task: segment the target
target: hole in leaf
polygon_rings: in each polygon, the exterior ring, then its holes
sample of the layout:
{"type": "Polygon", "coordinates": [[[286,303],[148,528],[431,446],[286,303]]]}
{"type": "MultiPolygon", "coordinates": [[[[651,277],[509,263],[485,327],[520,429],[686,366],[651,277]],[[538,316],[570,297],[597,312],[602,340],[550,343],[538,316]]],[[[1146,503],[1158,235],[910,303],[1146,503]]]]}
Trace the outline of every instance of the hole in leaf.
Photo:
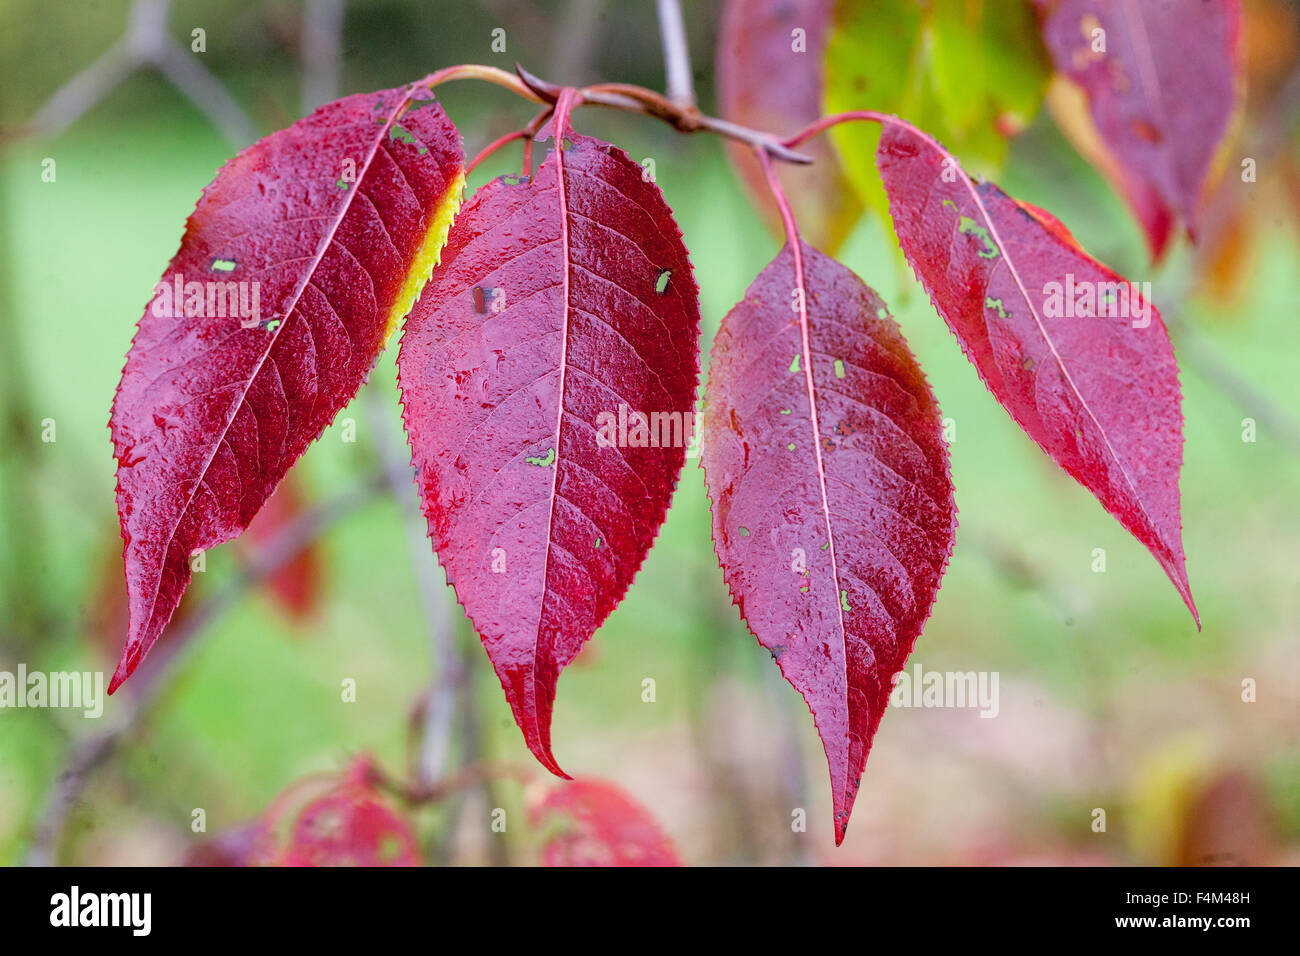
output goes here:
{"type": "Polygon", "coordinates": [[[527,463],[541,467],[547,467],[551,465],[555,458],[555,450],[553,447],[549,449],[544,457],[538,456],[529,456],[524,459],[527,463]]]}

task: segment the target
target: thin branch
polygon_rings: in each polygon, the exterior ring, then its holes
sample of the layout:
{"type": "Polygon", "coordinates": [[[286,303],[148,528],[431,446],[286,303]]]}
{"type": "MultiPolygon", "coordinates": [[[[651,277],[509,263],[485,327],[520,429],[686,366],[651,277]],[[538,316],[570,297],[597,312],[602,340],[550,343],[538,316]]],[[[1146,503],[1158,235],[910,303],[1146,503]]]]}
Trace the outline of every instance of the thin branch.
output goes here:
{"type": "Polygon", "coordinates": [[[425,706],[421,745],[415,768],[416,785],[425,785],[441,776],[447,764],[457,692],[464,677],[452,638],[453,623],[447,598],[445,577],[434,556],[425,519],[419,508],[413,468],[403,443],[397,440],[390,426],[391,410],[376,391],[370,390],[365,398],[378,456],[388,485],[398,504],[411,563],[429,631],[430,652],[436,674],[425,706]]]}
{"type": "Polygon", "coordinates": [[[898,118],[873,110],[853,110],[821,117],[797,133],[782,140],[782,145],[793,148],[800,145],[830,128],[841,123],[856,121],[886,123],[891,121],[898,122],[898,118]]]}
{"type": "Polygon", "coordinates": [[[119,41],[90,65],[67,81],[45,102],[28,125],[27,131],[40,135],[55,136],[64,131],[139,67],[139,63],[124,41],[119,41]]]}
{"type": "Polygon", "coordinates": [[[500,86],[529,101],[544,105],[550,102],[532,90],[519,76],[495,67],[476,64],[461,64],[438,70],[419,81],[415,85],[432,89],[443,83],[462,80],[478,80],[500,86]]]}
{"type": "MultiPolygon", "coordinates": [[[[685,109],[676,105],[661,94],[636,85],[611,83],[589,86],[578,90],[578,98],[574,105],[599,105],[645,115],[662,120],[682,132],[707,131],[763,149],[773,158],[792,163],[811,164],[814,158],[794,151],[773,134],[741,126],[719,118],[704,115],[694,108],[685,109]]],[[[556,103],[564,88],[540,79],[517,65],[516,70],[525,85],[540,102],[556,103]]]]}
{"type": "Polygon", "coordinates": [[[380,473],[306,511],[281,528],[241,568],[232,581],[200,605],[171,632],[157,650],[169,650],[161,664],[137,675],[133,695],[124,699],[115,727],[80,739],[72,746],[41,813],[27,859],[28,866],[52,866],[60,837],[70,813],[86,787],[94,770],[105,763],[140,725],[162,693],[182,667],[187,651],[210,623],[239,602],[247,592],[290,561],[329,528],[377,497],[386,486],[385,477],[380,473]]]}
{"type": "Polygon", "coordinates": [[[168,42],[152,61],[153,65],[204,114],[212,125],[218,129],[229,142],[241,148],[257,139],[255,128],[242,109],[221,83],[196,56],[177,42],[168,38],[168,42]]]}
{"type": "Polygon", "coordinates": [[[67,128],[134,72],[145,66],[153,66],[194,104],[232,144],[242,148],[256,138],[255,127],[239,105],[201,61],[166,31],[170,0],[135,0],[128,15],[128,23],[123,37],[94,63],[68,81],[45,102],[24,132],[55,136],[67,128]]]}
{"type": "Polygon", "coordinates": [[[513,779],[522,784],[527,784],[537,778],[537,772],[531,767],[512,764],[481,763],[466,766],[434,783],[426,784],[410,784],[390,776],[376,766],[372,767],[369,780],[373,785],[389,791],[413,807],[436,803],[462,790],[490,780],[513,779]]]}
{"type": "Polygon", "coordinates": [[[684,110],[694,110],[697,106],[688,43],[679,0],[657,0],[657,12],[665,63],[667,97],[675,105],[684,110]]]}
{"type": "Polygon", "coordinates": [[[528,176],[531,171],[531,143],[541,126],[552,115],[553,109],[549,107],[542,111],[525,127],[503,135],[482,149],[467,165],[465,170],[467,177],[480,164],[498,150],[513,141],[520,139],[526,140],[523,174],[528,176]]]}
{"type": "MultiPolygon", "coordinates": [[[[682,132],[707,131],[762,148],[775,159],[793,163],[812,164],[813,157],[794,151],[773,134],[741,126],[719,118],[702,115],[694,107],[684,108],[673,103],[661,94],[631,84],[599,84],[578,89],[574,106],[585,104],[601,105],[663,120],[682,132]]],[[[473,64],[461,64],[439,70],[415,84],[431,89],[443,83],[458,80],[475,79],[501,86],[532,102],[554,106],[565,88],[538,78],[517,64],[515,76],[495,67],[473,64]]]]}
{"type": "Polygon", "coordinates": [[[561,70],[576,82],[584,82],[591,73],[592,54],[601,37],[599,14],[602,6],[601,0],[568,0],[557,27],[551,30],[554,38],[551,62],[554,69],[561,70]]]}
{"type": "Polygon", "coordinates": [[[301,45],[303,69],[301,89],[302,106],[309,111],[338,98],[340,66],[341,38],[345,14],[345,0],[306,0],[303,11],[301,45]]]}
{"type": "Polygon", "coordinates": [[[1300,425],[1287,409],[1260,390],[1247,378],[1236,371],[1211,348],[1207,346],[1201,334],[1185,321],[1166,319],[1166,323],[1175,334],[1177,355],[1181,364],[1195,373],[1237,405],[1239,409],[1255,419],[1266,431],[1276,435],[1294,454],[1300,454],[1300,425]]]}

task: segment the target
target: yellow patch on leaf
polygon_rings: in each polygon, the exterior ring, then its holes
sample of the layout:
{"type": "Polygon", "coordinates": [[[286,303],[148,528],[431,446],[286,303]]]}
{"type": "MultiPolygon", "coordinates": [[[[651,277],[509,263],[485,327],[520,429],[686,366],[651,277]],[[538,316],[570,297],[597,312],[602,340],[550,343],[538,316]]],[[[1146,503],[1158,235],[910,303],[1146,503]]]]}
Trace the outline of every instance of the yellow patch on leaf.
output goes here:
{"type": "Polygon", "coordinates": [[[439,263],[442,250],[447,240],[450,228],[461,205],[466,181],[464,168],[458,172],[441,199],[425,237],[409,269],[401,289],[389,313],[381,349],[386,347],[391,337],[418,299],[433,270],[439,263]]]}

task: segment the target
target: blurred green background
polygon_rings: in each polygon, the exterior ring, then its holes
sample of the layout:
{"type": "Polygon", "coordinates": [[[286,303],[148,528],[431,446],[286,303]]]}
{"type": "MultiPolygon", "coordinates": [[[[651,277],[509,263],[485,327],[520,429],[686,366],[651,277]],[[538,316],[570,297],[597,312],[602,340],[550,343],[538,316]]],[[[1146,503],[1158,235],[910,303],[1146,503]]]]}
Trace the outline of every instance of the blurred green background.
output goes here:
{"type": "MultiPolygon", "coordinates": [[[[1151,269],[1131,215],[1042,112],[1012,144],[999,184],[1062,218],[1089,252],[1134,280],[1152,281],[1182,365],[1186,443],[1182,488],[1187,568],[1205,626],[1199,634],[1162,570],[1087,493],[1048,461],[990,397],[872,213],[862,219],[838,256],[889,302],[956,431],[952,459],[960,523],[952,564],[913,660],[928,670],[998,671],[1001,711],[891,709],[880,726],[844,847],[833,848],[825,759],[806,709],[732,610],[711,545],[702,473],[688,460],[666,524],[627,598],[560,682],[554,729],[555,755],[570,772],[614,780],[648,807],[690,863],[1181,863],[1200,853],[1225,861],[1300,862],[1300,393],[1300,286],[1295,143],[1258,169],[1221,262],[1182,243],[1162,267],[1151,269]],[[794,807],[807,809],[808,833],[791,832],[794,807]],[[1092,832],[1094,807],[1107,810],[1107,832],[1092,832]],[[1258,421],[1258,441],[1242,441],[1246,417],[1258,421]],[[1257,681],[1257,701],[1242,702],[1243,679],[1257,681]],[[656,680],[657,701],[642,702],[643,679],[656,680]],[[1106,549],[1106,573],[1092,571],[1094,548],[1106,549]]],[[[26,128],[54,92],[123,36],[130,6],[126,0],[65,4],[0,1],[0,396],[0,670],[112,669],[123,632],[109,605],[122,585],[108,410],[136,322],[202,188],[236,148],[156,70],[136,71],[61,133],[26,128]],[[57,161],[57,182],[41,181],[45,158],[57,161]],[[41,441],[44,419],[55,421],[57,441],[41,441]]],[[[142,720],[69,807],[53,849],[59,861],[90,864],[179,862],[193,842],[191,810],[205,808],[208,837],[258,816],[275,795],[304,774],[338,769],[364,751],[398,774],[411,758],[413,712],[448,661],[434,659],[404,518],[411,504],[383,496],[333,525],[317,545],[319,595],[305,618],[290,618],[263,590],[251,591],[189,642],[142,720]],[[340,701],[342,679],[357,680],[357,702],[340,701]]],[[[347,3],[337,84],[339,95],[400,84],[452,63],[523,64],[556,83],[623,80],[662,89],[662,63],[653,2],[366,2],[347,3]],[[491,51],[493,28],[506,28],[507,52],[491,51]]],[[[704,355],[721,318],[777,250],[713,136],[682,136],[651,120],[589,108],[576,125],[655,162],[658,182],[677,215],[701,285],[704,355]]],[[[263,135],[302,116],[303,3],[196,0],[172,4],[168,30],[188,47],[191,28],[206,29],[204,62],[263,135]]],[[[61,710],[0,710],[0,862],[22,863],[51,811],[52,788],[76,742],[123,719],[133,692],[129,683],[98,722],[61,710]]],[[[538,839],[521,811],[527,787],[506,779],[413,814],[435,862],[534,862],[538,839]],[[501,805],[511,822],[504,835],[490,832],[487,814],[501,805]]],[[[332,497],[374,472],[380,440],[401,442],[391,346],[365,389],[385,411],[372,416],[360,395],[294,469],[308,503],[332,497]],[[356,420],[356,443],[339,434],[344,418],[356,420]]],[[[477,639],[448,594],[464,678],[446,768],[487,760],[528,768],[532,763],[477,639]]],[[[462,82],[438,89],[471,154],[534,112],[502,90],[462,82]]],[[[686,4],[701,107],[716,109],[712,64],[719,5],[686,4]]],[[[1277,39],[1251,19],[1250,43],[1264,42],[1282,75],[1295,64],[1294,6],[1267,3],[1277,39]]],[[[193,609],[237,575],[244,552],[234,542],[212,550],[183,607],[193,609]]],[[[519,164],[509,148],[474,173],[471,188],[519,164]]],[[[1250,109],[1238,136],[1258,133],[1250,109]]]]}

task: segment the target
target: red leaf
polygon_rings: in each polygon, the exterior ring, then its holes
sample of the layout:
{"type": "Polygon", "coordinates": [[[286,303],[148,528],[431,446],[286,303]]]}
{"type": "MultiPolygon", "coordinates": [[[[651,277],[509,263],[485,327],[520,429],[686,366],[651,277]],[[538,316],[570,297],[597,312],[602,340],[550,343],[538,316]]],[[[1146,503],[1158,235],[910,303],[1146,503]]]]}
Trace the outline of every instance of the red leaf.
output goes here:
{"type": "Polygon", "coordinates": [[[903,666],[930,611],[952,546],[956,522],[946,447],[940,438],[940,412],[924,376],[879,297],[849,270],[803,243],[797,257],[787,244],[724,319],[714,345],[707,390],[702,461],[713,506],[713,536],[727,584],[752,632],[807,702],[826,750],[832,785],[836,842],[842,841],[871,742],[890,695],[892,677],[903,666]]]}
{"type": "Polygon", "coordinates": [[[275,865],[281,852],[275,846],[274,836],[262,821],[256,821],[225,832],[193,847],[185,854],[183,865],[191,867],[246,867],[275,865]]]}
{"type": "Polygon", "coordinates": [[[684,457],[696,385],[699,317],[696,286],[680,233],[658,189],[619,148],[567,131],[567,107],[557,110],[556,135],[566,147],[550,153],[533,179],[498,178],[478,191],[455,223],[442,264],[407,321],[398,361],[405,419],[424,508],[439,557],[482,640],[529,747],[548,770],[563,776],[551,753],[550,726],[557,676],[620,601],[662,524],[684,457]],[[683,425],[672,447],[612,447],[621,403],[633,414],[669,413],[683,425]]]}
{"type": "Polygon", "coordinates": [[[404,816],[393,809],[375,787],[373,758],[361,754],[341,773],[315,774],[297,779],[276,797],[258,820],[239,826],[190,849],[183,862],[190,866],[419,866],[419,848],[411,825],[404,816]],[[287,831],[281,821],[296,810],[296,815],[287,831]]]}
{"type": "Polygon", "coordinates": [[[1178,480],[1182,457],[1181,395],[1172,347],[1158,311],[1137,288],[1086,254],[1061,223],[1035,207],[1013,200],[992,183],[974,184],[936,141],[908,124],[892,119],[884,123],[877,159],[903,252],[991,392],[1046,453],[1088,489],[1160,562],[1200,625],[1187,580],[1181,538],[1178,480]]]}
{"type": "Polygon", "coordinates": [[[463,156],[456,130],[427,91],[397,89],[343,99],[253,145],[229,162],[202,194],[181,243],[138,327],[117,393],[110,424],[119,466],[117,499],[123,534],[131,620],[127,642],[110,691],[131,674],[165,627],[190,578],[189,555],[228,540],[245,528],[291,465],[357,390],[434,263],[463,188],[463,156]],[[228,291],[239,296],[240,308],[233,317],[216,294],[228,291]],[[171,301],[177,283],[194,285],[182,304],[171,301]]]}
{"type": "MultiPolygon", "coordinates": [[[[320,602],[322,557],[319,541],[312,541],[261,583],[267,594],[284,613],[295,622],[303,622],[314,614],[320,602]]],[[[248,527],[243,540],[252,544],[263,544],[303,515],[305,503],[300,484],[291,472],[280,484],[248,527]]]]}
{"type": "MultiPolygon", "coordinates": [[[[833,0],[729,0],[724,9],[717,53],[719,99],[722,116],[743,126],[791,135],[821,116],[825,82],[824,54],[833,23],[833,0]]],[[[862,203],[846,179],[830,142],[818,139],[800,148],[816,162],[807,168],[783,164],[779,176],[803,230],[812,244],[831,253],[844,240],[862,211],[862,203]]],[[[765,178],[751,148],[728,141],[728,154],[757,205],[773,227],[780,231],[780,219],[765,178]]]]}
{"type": "Polygon", "coordinates": [[[310,803],[302,812],[295,823],[280,865],[289,866],[378,866],[407,867],[420,865],[418,845],[410,823],[386,804],[372,788],[347,783],[310,803]]]}
{"type": "Polygon", "coordinates": [[[530,818],[534,826],[554,825],[559,829],[545,841],[541,851],[543,865],[550,867],[585,866],[674,867],[683,865],[676,849],[647,809],[614,784],[585,777],[551,789],[543,799],[530,808],[530,818]]]}
{"type": "Polygon", "coordinates": [[[1240,10],[1236,0],[1163,0],[1159,3],[1134,0],[1038,0],[1043,16],[1043,36],[1057,69],[1085,90],[1096,129],[1118,166],[1104,170],[1114,178],[1142,225],[1154,257],[1159,260],[1166,248],[1176,220],[1181,219],[1195,238],[1197,210],[1213,157],[1236,109],[1239,91],[1240,10]]]}

